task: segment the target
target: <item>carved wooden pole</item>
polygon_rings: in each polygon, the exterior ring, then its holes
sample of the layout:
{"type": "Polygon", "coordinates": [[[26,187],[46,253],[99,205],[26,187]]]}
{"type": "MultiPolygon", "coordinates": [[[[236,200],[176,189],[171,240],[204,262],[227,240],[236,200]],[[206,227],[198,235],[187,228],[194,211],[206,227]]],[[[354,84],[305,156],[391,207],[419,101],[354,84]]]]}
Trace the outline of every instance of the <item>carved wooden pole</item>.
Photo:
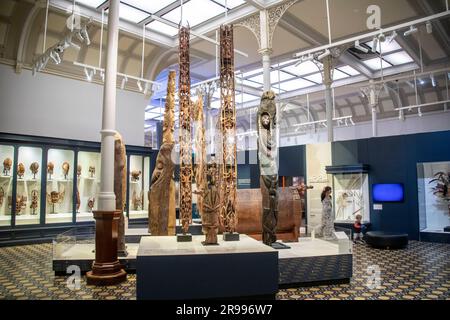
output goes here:
{"type": "Polygon", "coordinates": [[[194,115],[195,137],[195,170],[196,190],[195,192],[197,196],[197,207],[201,217],[203,213],[203,205],[204,193],[206,186],[206,155],[205,134],[205,130],[203,120],[203,97],[199,89],[197,100],[194,105],[194,115]]]}
{"type": "Polygon", "coordinates": [[[205,235],[205,241],[201,242],[205,245],[214,245],[218,244],[217,237],[219,221],[219,215],[221,207],[221,202],[220,195],[218,187],[219,183],[219,177],[218,173],[217,164],[212,160],[208,167],[208,172],[206,180],[206,185],[204,191],[204,205],[202,215],[202,230],[205,235]]]}
{"type": "Polygon", "coordinates": [[[191,132],[191,120],[190,81],[189,35],[189,28],[181,26],[179,30],[179,84],[178,88],[179,96],[179,119],[180,127],[179,131],[180,151],[180,217],[182,230],[182,234],[177,237],[177,241],[192,241],[192,236],[188,234],[189,226],[192,221],[192,155],[191,132]]]}
{"type": "Polygon", "coordinates": [[[174,164],[171,156],[174,145],[174,139],[173,135],[174,127],[174,113],[175,83],[176,71],[170,71],[167,86],[167,96],[165,105],[165,109],[163,125],[163,140],[156,161],[156,165],[152,174],[151,189],[148,194],[149,202],[149,232],[154,236],[160,236],[175,235],[175,184],[173,180],[174,164]]]}
{"type": "Polygon", "coordinates": [[[237,224],[236,205],[236,183],[237,173],[236,150],[236,120],[235,97],[234,60],[233,29],[232,25],[220,26],[220,58],[221,66],[220,79],[221,101],[221,121],[222,143],[222,155],[223,193],[223,207],[221,213],[221,221],[225,229],[224,240],[229,241],[235,241],[240,239],[235,230],[237,224]]]}
{"type": "Polygon", "coordinates": [[[126,162],[126,149],[123,140],[122,136],[117,132],[114,137],[115,137],[114,162],[114,191],[116,198],[116,210],[121,212],[120,218],[118,224],[118,240],[117,247],[119,256],[127,256],[126,246],[125,241],[125,219],[123,213],[126,200],[126,187],[127,183],[126,162]]]}

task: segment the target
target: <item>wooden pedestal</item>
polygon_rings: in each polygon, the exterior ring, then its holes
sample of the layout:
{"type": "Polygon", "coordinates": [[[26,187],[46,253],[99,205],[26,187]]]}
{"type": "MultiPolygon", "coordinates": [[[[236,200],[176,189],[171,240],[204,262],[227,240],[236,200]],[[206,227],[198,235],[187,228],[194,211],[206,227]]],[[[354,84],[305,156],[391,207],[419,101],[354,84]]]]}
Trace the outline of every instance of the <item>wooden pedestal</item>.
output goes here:
{"type": "Polygon", "coordinates": [[[109,212],[103,211],[94,211],[94,218],[96,222],[95,253],[95,260],[92,266],[92,271],[86,273],[87,285],[111,285],[119,283],[126,280],[126,274],[117,258],[117,249],[118,225],[121,213],[120,211],[113,211],[109,212]]]}

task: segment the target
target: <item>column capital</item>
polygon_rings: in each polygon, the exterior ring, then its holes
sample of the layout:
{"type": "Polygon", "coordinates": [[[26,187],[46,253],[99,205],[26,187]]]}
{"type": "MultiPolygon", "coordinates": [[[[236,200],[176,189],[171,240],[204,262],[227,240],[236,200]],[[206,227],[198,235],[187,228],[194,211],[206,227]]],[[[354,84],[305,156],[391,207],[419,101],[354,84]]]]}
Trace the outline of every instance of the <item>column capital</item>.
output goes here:
{"type": "Polygon", "coordinates": [[[272,48],[261,48],[263,49],[259,49],[258,52],[260,54],[263,56],[265,55],[269,55],[270,56],[273,52],[272,48]]]}

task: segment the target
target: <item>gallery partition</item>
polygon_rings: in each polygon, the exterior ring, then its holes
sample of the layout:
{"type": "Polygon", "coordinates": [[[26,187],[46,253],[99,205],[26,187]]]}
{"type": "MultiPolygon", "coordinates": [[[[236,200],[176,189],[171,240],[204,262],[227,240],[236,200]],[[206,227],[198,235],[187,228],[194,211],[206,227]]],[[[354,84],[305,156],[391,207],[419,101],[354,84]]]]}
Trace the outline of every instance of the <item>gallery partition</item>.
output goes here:
{"type": "MultiPolygon", "coordinates": [[[[93,212],[97,209],[100,180],[100,143],[84,141],[0,133],[0,159],[4,169],[0,173],[0,246],[5,245],[38,242],[48,242],[56,235],[75,227],[93,229],[94,225],[93,212]]],[[[151,176],[157,154],[152,148],[127,145],[127,194],[124,211],[129,220],[129,224],[147,223],[148,205],[147,192],[150,188],[151,176]]]]}

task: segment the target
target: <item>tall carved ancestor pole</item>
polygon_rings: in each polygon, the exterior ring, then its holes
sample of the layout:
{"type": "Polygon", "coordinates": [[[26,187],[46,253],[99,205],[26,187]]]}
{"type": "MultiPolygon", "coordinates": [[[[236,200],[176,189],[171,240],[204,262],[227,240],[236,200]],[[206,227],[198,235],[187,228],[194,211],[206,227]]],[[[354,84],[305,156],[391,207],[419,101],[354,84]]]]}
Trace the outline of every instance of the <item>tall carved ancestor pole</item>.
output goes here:
{"type": "Polygon", "coordinates": [[[195,192],[197,196],[197,207],[201,217],[203,213],[203,205],[204,193],[206,186],[206,154],[205,135],[205,131],[203,119],[203,97],[199,89],[198,91],[197,100],[194,105],[194,116],[195,138],[195,172],[196,190],[195,192]]]}
{"type": "Polygon", "coordinates": [[[116,198],[116,210],[121,212],[120,218],[118,224],[118,230],[117,247],[119,256],[127,256],[126,246],[125,241],[125,219],[123,214],[126,198],[127,173],[126,172],[126,149],[122,137],[117,131],[115,135],[114,156],[114,191],[116,198]]]}
{"type": "Polygon", "coordinates": [[[215,163],[215,159],[212,159],[210,164],[208,166],[206,182],[206,186],[204,190],[204,199],[202,217],[202,230],[205,235],[205,241],[201,242],[205,245],[218,245],[217,237],[219,220],[219,214],[221,206],[220,194],[219,191],[218,186],[220,182],[219,175],[217,168],[217,164],[215,163]]]}
{"type": "Polygon", "coordinates": [[[152,175],[151,184],[151,188],[148,194],[149,204],[149,232],[155,236],[165,236],[174,234],[175,220],[175,184],[173,179],[174,165],[171,156],[174,145],[174,112],[175,90],[175,85],[176,71],[170,71],[168,76],[167,93],[163,125],[163,140],[156,161],[156,165],[152,175]]]}
{"type": "Polygon", "coordinates": [[[236,120],[235,97],[234,58],[233,29],[232,25],[220,26],[220,60],[221,64],[220,75],[221,107],[222,154],[223,194],[223,205],[220,218],[225,230],[224,237],[224,241],[235,241],[239,240],[239,234],[234,232],[237,224],[236,205],[236,185],[237,173],[236,150],[236,120]]]}
{"type": "Polygon", "coordinates": [[[179,131],[180,151],[180,205],[179,205],[182,234],[177,235],[177,241],[192,241],[192,235],[188,234],[189,226],[192,221],[192,156],[191,133],[191,124],[190,120],[191,116],[190,85],[190,69],[189,46],[189,39],[190,33],[188,27],[180,26],[179,33],[179,84],[178,88],[179,96],[179,119],[180,127],[179,131]]]}
{"type": "Polygon", "coordinates": [[[277,190],[278,186],[277,141],[277,131],[275,95],[274,91],[266,91],[263,94],[257,116],[258,146],[258,154],[260,170],[260,185],[262,196],[262,209],[263,207],[262,218],[263,240],[264,244],[271,246],[276,240],[276,228],[278,217],[278,197],[277,190]]]}

